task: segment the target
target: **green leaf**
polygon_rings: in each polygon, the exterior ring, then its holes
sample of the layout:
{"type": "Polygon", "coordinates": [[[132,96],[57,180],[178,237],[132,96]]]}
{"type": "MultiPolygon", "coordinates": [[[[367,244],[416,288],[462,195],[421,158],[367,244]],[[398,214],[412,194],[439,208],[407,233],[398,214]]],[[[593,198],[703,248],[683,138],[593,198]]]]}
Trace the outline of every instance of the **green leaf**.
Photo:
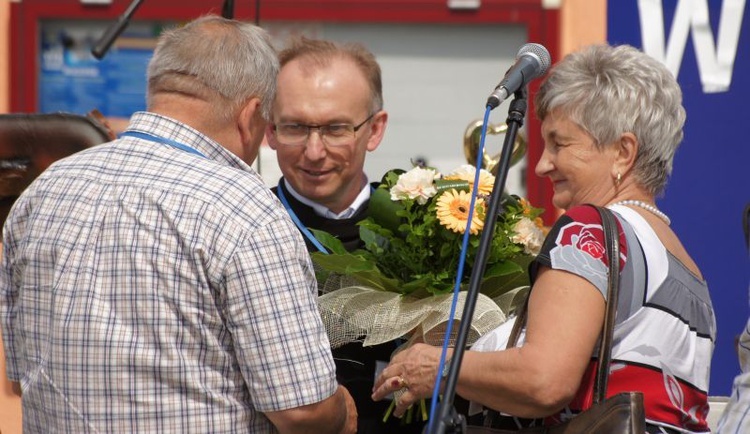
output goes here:
{"type": "Polygon", "coordinates": [[[506,193],[508,192],[503,192],[503,193],[501,197],[501,206],[505,208],[506,207],[513,207],[516,209],[520,209],[520,203],[517,196],[506,193]]]}
{"type": "Polygon", "coordinates": [[[529,263],[534,259],[529,256],[519,256],[517,257],[494,265],[486,270],[484,278],[480,286],[481,292],[491,298],[495,298],[515,288],[529,285],[529,277],[526,271],[529,263]]]}
{"type": "Polygon", "coordinates": [[[382,189],[389,190],[392,186],[396,185],[401,174],[405,173],[406,171],[402,169],[392,169],[385,173],[381,180],[381,185],[377,188],[382,189]]]}
{"type": "Polygon", "coordinates": [[[404,283],[401,287],[404,293],[408,294],[412,292],[421,288],[425,288],[429,286],[432,282],[432,276],[426,275],[419,278],[404,283]]]}
{"type": "Polygon", "coordinates": [[[372,221],[393,232],[397,232],[402,220],[398,215],[399,212],[405,210],[404,206],[399,202],[391,200],[390,193],[388,190],[377,188],[371,195],[369,205],[369,217],[372,221]]]}
{"type": "Polygon", "coordinates": [[[315,273],[316,280],[319,284],[319,286],[321,282],[326,282],[331,274],[335,274],[328,270],[324,270],[319,267],[315,267],[314,273],[315,273]]]}
{"type": "Polygon", "coordinates": [[[370,270],[366,270],[350,273],[350,275],[360,282],[364,286],[371,287],[379,290],[399,293],[401,290],[398,279],[385,277],[377,268],[370,270]]]}
{"type": "Polygon", "coordinates": [[[491,277],[502,276],[506,276],[515,273],[523,272],[524,270],[520,265],[516,263],[509,260],[494,264],[486,269],[484,274],[485,278],[491,277]]]}
{"type": "Polygon", "coordinates": [[[328,271],[341,274],[350,274],[357,271],[368,270],[375,268],[374,263],[362,256],[354,255],[348,253],[344,254],[326,254],[319,252],[313,252],[311,255],[313,262],[328,271]]]}
{"type": "Polygon", "coordinates": [[[360,228],[359,229],[360,237],[367,249],[371,251],[377,247],[378,251],[386,249],[389,247],[391,236],[392,238],[392,232],[379,226],[368,219],[359,223],[360,228]]]}
{"type": "Polygon", "coordinates": [[[309,228],[309,229],[313,234],[316,239],[326,248],[333,253],[339,254],[343,254],[348,253],[344,246],[342,242],[338,238],[327,232],[320,230],[309,228]]]}
{"type": "Polygon", "coordinates": [[[376,267],[373,261],[362,256],[349,254],[340,255],[338,254],[325,254],[316,252],[311,255],[313,261],[318,267],[322,267],[327,271],[340,274],[347,275],[356,279],[360,284],[380,290],[395,292],[401,292],[400,284],[398,280],[384,276],[382,272],[376,267]]]}

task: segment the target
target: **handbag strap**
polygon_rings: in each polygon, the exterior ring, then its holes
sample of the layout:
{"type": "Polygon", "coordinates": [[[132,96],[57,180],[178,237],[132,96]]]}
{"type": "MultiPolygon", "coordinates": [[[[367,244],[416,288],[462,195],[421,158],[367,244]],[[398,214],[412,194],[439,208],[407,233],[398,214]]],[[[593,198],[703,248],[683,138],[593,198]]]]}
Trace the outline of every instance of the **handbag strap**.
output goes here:
{"type": "Polygon", "coordinates": [[[619,292],[619,265],[620,251],[618,231],[615,218],[611,211],[603,207],[596,207],[602,219],[602,226],[605,238],[605,250],[607,251],[609,268],[607,300],[599,352],[598,368],[594,386],[594,405],[603,402],[606,398],[610,362],[614,328],[619,292]]]}
{"type": "MultiPolygon", "coordinates": [[[[611,356],[611,352],[614,328],[619,291],[619,260],[620,254],[618,230],[615,217],[609,209],[592,205],[600,214],[604,233],[605,249],[608,259],[609,270],[608,277],[608,287],[605,313],[598,356],[598,365],[595,379],[593,401],[595,405],[606,400],[606,394],[611,356]]],[[[517,318],[510,334],[506,348],[512,348],[516,345],[522,329],[526,321],[529,296],[517,312],[517,318]]]]}

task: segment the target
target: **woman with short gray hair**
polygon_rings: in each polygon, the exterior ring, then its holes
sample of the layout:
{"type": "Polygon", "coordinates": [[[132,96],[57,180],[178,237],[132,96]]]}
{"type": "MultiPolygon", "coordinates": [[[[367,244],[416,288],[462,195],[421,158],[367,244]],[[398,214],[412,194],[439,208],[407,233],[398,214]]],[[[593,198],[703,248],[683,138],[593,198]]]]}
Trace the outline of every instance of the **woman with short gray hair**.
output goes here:
{"type": "MultiPolygon", "coordinates": [[[[616,215],[620,245],[620,285],[607,396],[636,390],[644,394],[647,433],[709,433],[707,422],[710,363],[716,337],[716,322],[707,286],[700,271],[670,227],[670,218],[656,206],[655,197],[663,192],[672,167],[675,150],[682,139],[685,116],[680,87],[665,66],[631,46],[596,45],[568,55],[554,67],[536,95],[536,113],[542,121],[543,153],[536,167],[536,174],[551,180],[554,206],[565,210],[547,236],[542,250],[529,269],[533,283],[528,302],[528,319],[523,342],[510,349],[496,348],[489,352],[468,351],[463,358],[457,385],[458,394],[492,409],[493,421],[517,423],[520,418],[543,418],[546,425],[564,421],[591,406],[599,340],[606,305],[608,265],[601,217],[593,205],[609,208],[616,215]],[[496,417],[500,411],[516,418],[496,417]]],[[[431,395],[442,349],[419,344],[397,355],[378,378],[373,398],[378,399],[406,386],[394,414],[401,414],[418,399],[431,395]]]]}

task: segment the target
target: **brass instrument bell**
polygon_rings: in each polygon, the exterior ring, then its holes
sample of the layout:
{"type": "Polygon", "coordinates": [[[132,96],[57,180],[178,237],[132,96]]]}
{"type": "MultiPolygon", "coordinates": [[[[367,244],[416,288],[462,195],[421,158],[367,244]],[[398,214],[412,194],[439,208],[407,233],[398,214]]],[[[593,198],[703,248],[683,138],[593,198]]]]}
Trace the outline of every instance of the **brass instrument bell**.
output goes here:
{"type": "MultiPolygon", "coordinates": [[[[467,127],[464,134],[464,153],[468,163],[475,166],[479,149],[483,122],[480,118],[471,122],[467,127]]],[[[514,142],[510,162],[511,167],[520,161],[526,153],[527,145],[527,141],[523,136],[521,131],[519,131],[514,142]]],[[[493,175],[497,175],[499,161],[501,156],[500,153],[490,156],[485,151],[482,161],[483,161],[482,168],[490,171],[493,175]]],[[[487,136],[492,135],[504,135],[507,131],[507,124],[489,124],[487,128],[487,136]]]]}

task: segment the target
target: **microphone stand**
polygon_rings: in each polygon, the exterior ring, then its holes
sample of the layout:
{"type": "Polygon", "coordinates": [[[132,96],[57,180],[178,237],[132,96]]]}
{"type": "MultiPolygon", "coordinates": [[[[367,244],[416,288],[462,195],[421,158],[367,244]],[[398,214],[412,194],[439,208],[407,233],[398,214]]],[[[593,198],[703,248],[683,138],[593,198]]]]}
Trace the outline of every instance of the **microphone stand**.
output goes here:
{"type": "MultiPolygon", "coordinates": [[[[104,57],[114,42],[125,29],[136,11],[144,0],[133,0],[125,11],[112,26],[110,26],[100,38],[92,49],[91,52],[94,57],[100,60],[104,57]]],[[[229,19],[234,19],[234,0],[225,0],[222,6],[222,17],[229,19]]]]}
{"type": "Polygon", "coordinates": [[[510,103],[506,132],[497,174],[491,195],[484,228],[481,233],[478,249],[470,280],[461,321],[447,377],[442,399],[437,412],[437,420],[427,425],[426,429],[433,427],[431,434],[462,433],[466,431],[466,421],[463,416],[457,413],[453,405],[460,368],[468,337],[482,278],[484,274],[488,255],[493,235],[495,223],[500,209],[512,153],[513,146],[519,129],[523,124],[527,106],[527,90],[525,86],[514,93],[514,98],[510,103]]]}
{"type": "Polygon", "coordinates": [[[233,19],[234,17],[234,1],[232,0],[225,0],[223,4],[222,11],[222,17],[228,19],[233,19]]]}
{"type": "Polygon", "coordinates": [[[98,41],[91,51],[92,55],[97,59],[101,60],[119,35],[124,31],[133,15],[142,2],[144,0],[134,0],[128,7],[126,11],[121,15],[115,23],[107,29],[107,30],[98,41]]]}

